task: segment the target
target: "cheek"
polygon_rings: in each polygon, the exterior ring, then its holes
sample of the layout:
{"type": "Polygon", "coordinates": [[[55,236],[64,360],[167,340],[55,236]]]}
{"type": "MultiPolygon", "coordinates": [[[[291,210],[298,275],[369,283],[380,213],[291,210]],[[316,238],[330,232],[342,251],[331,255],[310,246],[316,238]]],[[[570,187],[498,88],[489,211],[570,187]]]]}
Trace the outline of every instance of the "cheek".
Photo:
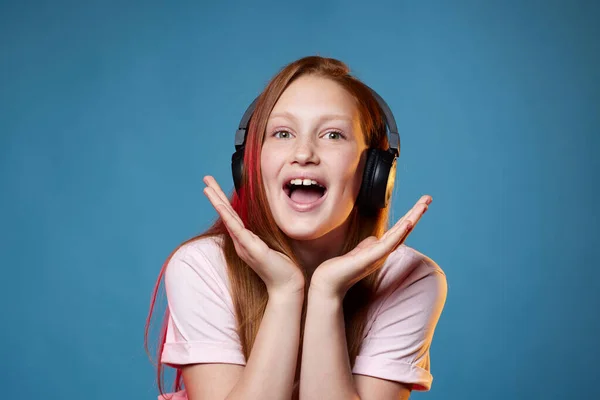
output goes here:
{"type": "Polygon", "coordinates": [[[365,167],[367,158],[367,151],[363,151],[360,156],[360,157],[359,161],[355,170],[355,181],[358,183],[359,187],[362,182],[365,167]]]}
{"type": "Polygon", "coordinates": [[[281,164],[280,155],[279,157],[272,152],[262,152],[260,161],[261,165],[261,173],[264,186],[265,184],[265,188],[268,192],[272,185],[278,182],[278,174],[281,168],[281,164]]]}
{"type": "Polygon", "coordinates": [[[270,192],[268,182],[270,181],[271,177],[269,176],[271,169],[269,163],[269,157],[265,157],[264,151],[262,154],[261,152],[260,166],[262,182],[264,189],[267,194],[267,196],[270,192]]]}
{"type": "Polygon", "coordinates": [[[332,162],[328,162],[329,176],[339,183],[338,188],[338,195],[341,196],[340,200],[345,199],[349,201],[354,201],[358,195],[362,181],[362,174],[364,170],[365,158],[356,151],[339,152],[329,159],[332,162]]]}
{"type": "Polygon", "coordinates": [[[366,152],[359,154],[355,152],[351,154],[348,154],[341,160],[339,165],[345,165],[345,176],[348,182],[353,185],[355,190],[358,190],[362,182],[363,173],[366,162],[366,152]]]}
{"type": "Polygon", "coordinates": [[[269,146],[265,145],[264,145],[261,153],[260,164],[263,177],[268,176],[269,172],[273,170],[272,166],[273,162],[273,153],[274,152],[270,151],[269,146]]]}

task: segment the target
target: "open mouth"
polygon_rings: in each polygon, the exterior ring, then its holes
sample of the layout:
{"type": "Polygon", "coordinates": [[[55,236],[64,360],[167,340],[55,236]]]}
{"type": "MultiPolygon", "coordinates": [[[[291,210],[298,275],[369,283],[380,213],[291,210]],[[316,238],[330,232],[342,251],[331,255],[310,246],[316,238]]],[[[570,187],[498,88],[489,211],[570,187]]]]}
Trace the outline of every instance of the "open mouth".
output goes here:
{"type": "Polygon", "coordinates": [[[293,179],[285,184],[284,183],[283,189],[286,194],[294,203],[303,204],[308,204],[315,203],[324,196],[327,190],[325,186],[314,180],[306,179],[293,179]]]}

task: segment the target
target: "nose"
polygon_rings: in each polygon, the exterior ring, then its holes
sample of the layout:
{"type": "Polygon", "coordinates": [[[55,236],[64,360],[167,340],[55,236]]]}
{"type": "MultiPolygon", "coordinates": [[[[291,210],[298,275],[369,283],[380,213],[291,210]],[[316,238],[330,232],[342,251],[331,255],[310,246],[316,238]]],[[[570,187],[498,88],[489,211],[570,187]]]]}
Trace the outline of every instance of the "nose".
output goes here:
{"type": "Polygon", "coordinates": [[[293,161],[299,163],[300,165],[311,164],[318,164],[319,162],[318,152],[315,144],[313,138],[305,137],[304,138],[300,138],[296,141],[293,152],[293,161]]]}

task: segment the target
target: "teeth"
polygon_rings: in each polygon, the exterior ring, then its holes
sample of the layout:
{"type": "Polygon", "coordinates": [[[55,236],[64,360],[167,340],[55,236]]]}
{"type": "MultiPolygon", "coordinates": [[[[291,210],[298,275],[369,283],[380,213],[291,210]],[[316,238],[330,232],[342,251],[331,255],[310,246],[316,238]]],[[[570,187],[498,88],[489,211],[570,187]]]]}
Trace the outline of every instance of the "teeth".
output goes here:
{"type": "Polygon", "coordinates": [[[318,184],[315,180],[307,179],[303,179],[297,178],[299,179],[292,179],[290,182],[291,185],[302,185],[307,186],[314,185],[318,185],[318,184]]]}

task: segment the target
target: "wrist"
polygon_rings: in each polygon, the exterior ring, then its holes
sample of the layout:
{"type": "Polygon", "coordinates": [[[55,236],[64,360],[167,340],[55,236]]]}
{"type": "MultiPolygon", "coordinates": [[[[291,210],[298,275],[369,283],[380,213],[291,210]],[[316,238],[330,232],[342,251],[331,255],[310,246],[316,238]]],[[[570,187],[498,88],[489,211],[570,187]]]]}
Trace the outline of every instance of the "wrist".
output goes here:
{"type": "Polygon", "coordinates": [[[331,303],[336,304],[342,304],[345,294],[340,292],[333,291],[322,285],[317,282],[319,281],[312,281],[309,288],[308,293],[308,298],[314,301],[331,303]]]}
{"type": "Polygon", "coordinates": [[[282,288],[268,289],[269,302],[284,303],[292,303],[303,302],[305,297],[305,292],[304,287],[296,287],[292,288],[282,288]]]}

